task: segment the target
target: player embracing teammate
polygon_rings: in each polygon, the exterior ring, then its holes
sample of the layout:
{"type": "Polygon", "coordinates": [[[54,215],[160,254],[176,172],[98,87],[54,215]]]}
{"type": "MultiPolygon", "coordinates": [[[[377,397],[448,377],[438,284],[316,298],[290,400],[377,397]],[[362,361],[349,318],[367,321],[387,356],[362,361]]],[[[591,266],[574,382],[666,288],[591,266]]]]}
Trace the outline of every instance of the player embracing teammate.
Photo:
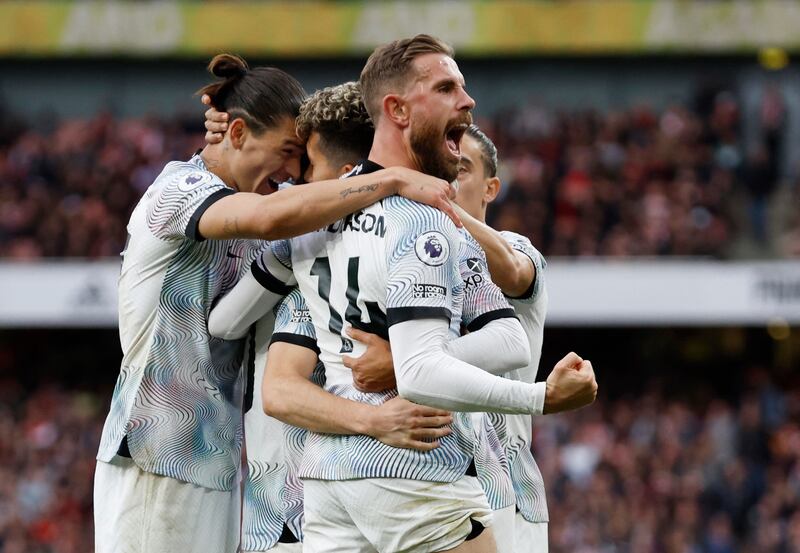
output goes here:
{"type": "MultiPolygon", "coordinates": [[[[543,259],[522,237],[499,236],[480,226],[481,212],[463,218],[487,253],[464,257],[465,238],[442,213],[400,197],[378,194],[366,203],[363,197],[384,186],[392,168],[416,169],[449,182],[460,172],[467,183],[461,140],[468,131],[473,104],[448,46],[433,38],[422,35],[377,49],[368,62],[361,79],[365,101],[376,130],[369,157],[356,165],[349,180],[324,183],[344,202],[353,194],[361,202],[335,217],[327,196],[320,196],[320,209],[330,211],[300,223],[287,221],[283,236],[320,229],[291,240],[273,242],[254,264],[259,286],[274,295],[260,307],[277,302],[296,282],[308,306],[287,304],[276,318],[297,336],[312,337],[324,366],[325,393],[347,402],[385,406],[397,394],[430,407],[453,410],[451,429],[422,435],[439,441],[437,447],[422,451],[392,447],[391,442],[355,429],[338,435],[311,425],[298,471],[305,483],[305,551],[494,551],[490,505],[474,474],[480,458],[481,423],[465,411],[522,414],[522,419],[494,418],[500,450],[499,466],[513,475],[515,461],[526,465],[524,451],[530,445],[530,416],[591,403],[597,390],[590,364],[571,354],[556,367],[547,383],[533,384],[539,351],[534,351],[534,360],[516,358],[517,378],[501,378],[483,370],[481,355],[495,345],[490,329],[505,325],[517,339],[508,345],[509,351],[523,341],[525,352],[541,348],[541,327],[546,300],[543,290],[543,259]],[[358,364],[367,336],[351,331],[349,327],[389,339],[397,389],[366,393],[357,388],[349,365],[358,364]],[[519,326],[497,288],[486,275],[486,285],[470,305],[465,272],[493,274],[505,263],[518,268],[503,290],[532,307],[532,315],[519,326]],[[458,339],[462,322],[475,331],[458,339]],[[460,341],[460,357],[450,344],[460,341]]],[[[136,551],[197,550],[189,541],[160,546],[157,535],[136,551]]],[[[189,420],[185,428],[198,445],[219,429],[189,420]]],[[[139,498],[132,509],[144,511],[159,498],[134,483],[139,498]]],[[[198,314],[209,313],[210,301],[225,291],[217,288],[199,299],[198,314]]],[[[169,387],[154,397],[165,404],[180,399],[169,387]]],[[[242,381],[236,379],[227,394],[235,408],[242,381]]],[[[186,358],[186,372],[205,376],[193,360],[186,358]]],[[[522,516],[526,516],[524,488],[515,500],[522,516]]],[[[194,245],[177,236],[178,246],[192,253],[194,245]]],[[[443,423],[446,414],[433,410],[424,414],[443,423]]],[[[304,185],[289,192],[310,201],[304,185]]],[[[200,520],[211,527],[214,513],[209,510],[200,520]]],[[[276,236],[249,232],[234,237],[276,236]]],[[[475,167],[486,159],[473,153],[475,167]]],[[[214,372],[214,358],[202,370],[214,372]]],[[[125,426],[126,432],[139,421],[131,419],[125,426]]],[[[490,181],[487,171],[475,183],[490,181]]],[[[314,210],[307,205],[297,211],[308,214],[314,210]]],[[[236,228],[236,217],[222,228],[236,228]]],[[[523,475],[513,484],[529,485],[523,475]]],[[[213,550],[234,550],[224,545],[213,550]]],[[[136,403],[143,392],[130,398],[136,403]]],[[[230,112],[230,106],[214,105],[230,112]]],[[[323,194],[321,185],[313,193],[323,194]]]]}

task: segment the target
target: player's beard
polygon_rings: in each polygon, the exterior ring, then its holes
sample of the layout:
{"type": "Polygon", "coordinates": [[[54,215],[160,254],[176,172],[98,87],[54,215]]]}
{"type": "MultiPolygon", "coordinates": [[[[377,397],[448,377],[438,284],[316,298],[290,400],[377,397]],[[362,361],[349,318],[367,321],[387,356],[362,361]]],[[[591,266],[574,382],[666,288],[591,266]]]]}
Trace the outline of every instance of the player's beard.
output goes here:
{"type": "Polygon", "coordinates": [[[416,159],[419,170],[423,173],[451,182],[455,180],[458,174],[458,168],[459,160],[446,153],[443,148],[444,141],[443,130],[430,122],[424,121],[417,125],[412,125],[410,136],[410,144],[412,152],[416,159]]]}

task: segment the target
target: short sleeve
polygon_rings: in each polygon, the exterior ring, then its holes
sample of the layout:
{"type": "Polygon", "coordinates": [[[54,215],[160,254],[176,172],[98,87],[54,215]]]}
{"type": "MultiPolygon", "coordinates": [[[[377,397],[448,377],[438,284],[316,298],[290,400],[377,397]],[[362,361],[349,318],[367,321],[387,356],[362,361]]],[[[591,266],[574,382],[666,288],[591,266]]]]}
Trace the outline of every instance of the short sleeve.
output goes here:
{"type": "Polygon", "coordinates": [[[299,290],[295,289],[281,301],[275,309],[275,323],[271,343],[284,342],[302,346],[319,353],[316,338],[316,333],[309,310],[304,298],[299,290]]]}
{"type": "Polygon", "coordinates": [[[387,284],[386,311],[389,325],[420,318],[442,318],[451,319],[453,315],[451,311],[454,296],[461,292],[462,284],[458,274],[458,260],[460,237],[453,223],[441,211],[398,197],[386,198],[387,230],[386,238],[387,284]]]}
{"type": "Polygon", "coordinates": [[[199,168],[166,172],[158,179],[165,179],[164,183],[156,182],[155,191],[149,202],[147,210],[147,223],[150,230],[156,237],[166,240],[185,238],[197,241],[204,240],[198,229],[200,219],[205,211],[215,202],[235,192],[213,174],[199,168]]]}
{"type": "Polygon", "coordinates": [[[253,262],[251,266],[251,270],[254,277],[264,288],[278,295],[287,295],[293,290],[297,283],[292,271],[291,258],[291,242],[287,240],[277,240],[271,242],[253,262]]]}
{"type": "Polygon", "coordinates": [[[494,284],[489,273],[485,253],[475,239],[465,231],[461,231],[462,237],[459,264],[460,274],[464,284],[464,297],[462,317],[462,322],[471,333],[478,330],[493,320],[516,316],[514,311],[498,286],[494,284]]]}
{"type": "Polygon", "coordinates": [[[547,265],[546,261],[543,255],[534,247],[529,239],[521,235],[508,231],[501,231],[500,234],[513,249],[522,253],[531,259],[534,265],[536,274],[534,280],[526,291],[522,296],[510,298],[516,301],[533,303],[541,292],[544,285],[545,277],[545,269],[547,265]]]}

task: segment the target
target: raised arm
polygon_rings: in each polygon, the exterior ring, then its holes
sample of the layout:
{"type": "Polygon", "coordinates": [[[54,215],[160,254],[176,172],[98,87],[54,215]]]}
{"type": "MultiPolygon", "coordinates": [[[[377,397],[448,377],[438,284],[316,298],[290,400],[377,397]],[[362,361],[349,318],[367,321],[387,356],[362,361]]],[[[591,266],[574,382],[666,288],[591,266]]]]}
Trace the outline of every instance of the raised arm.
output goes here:
{"type": "Polygon", "coordinates": [[[529,384],[492,375],[474,366],[458,360],[444,352],[449,330],[445,319],[422,319],[406,321],[392,326],[389,330],[399,394],[413,402],[439,408],[457,411],[479,411],[539,415],[574,409],[592,403],[596,397],[597,387],[592,365],[574,353],[570,353],[557,364],[546,383],[529,384]]]}

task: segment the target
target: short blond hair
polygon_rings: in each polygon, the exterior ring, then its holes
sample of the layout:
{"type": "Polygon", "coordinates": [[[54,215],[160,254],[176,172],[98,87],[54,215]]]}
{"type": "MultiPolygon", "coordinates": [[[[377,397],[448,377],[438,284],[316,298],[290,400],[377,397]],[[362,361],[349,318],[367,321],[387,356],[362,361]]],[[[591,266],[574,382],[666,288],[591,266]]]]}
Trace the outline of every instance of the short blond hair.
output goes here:
{"type": "Polygon", "coordinates": [[[412,64],[414,59],[422,55],[432,53],[440,53],[451,57],[455,56],[453,48],[438,38],[425,34],[419,34],[412,38],[397,40],[375,49],[368,59],[361,73],[359,81],[367,111],[376,122],[382,110],[381,102],[384,96],[392,89],[396,90],[404,88],[412,71],[412,64]]]}

